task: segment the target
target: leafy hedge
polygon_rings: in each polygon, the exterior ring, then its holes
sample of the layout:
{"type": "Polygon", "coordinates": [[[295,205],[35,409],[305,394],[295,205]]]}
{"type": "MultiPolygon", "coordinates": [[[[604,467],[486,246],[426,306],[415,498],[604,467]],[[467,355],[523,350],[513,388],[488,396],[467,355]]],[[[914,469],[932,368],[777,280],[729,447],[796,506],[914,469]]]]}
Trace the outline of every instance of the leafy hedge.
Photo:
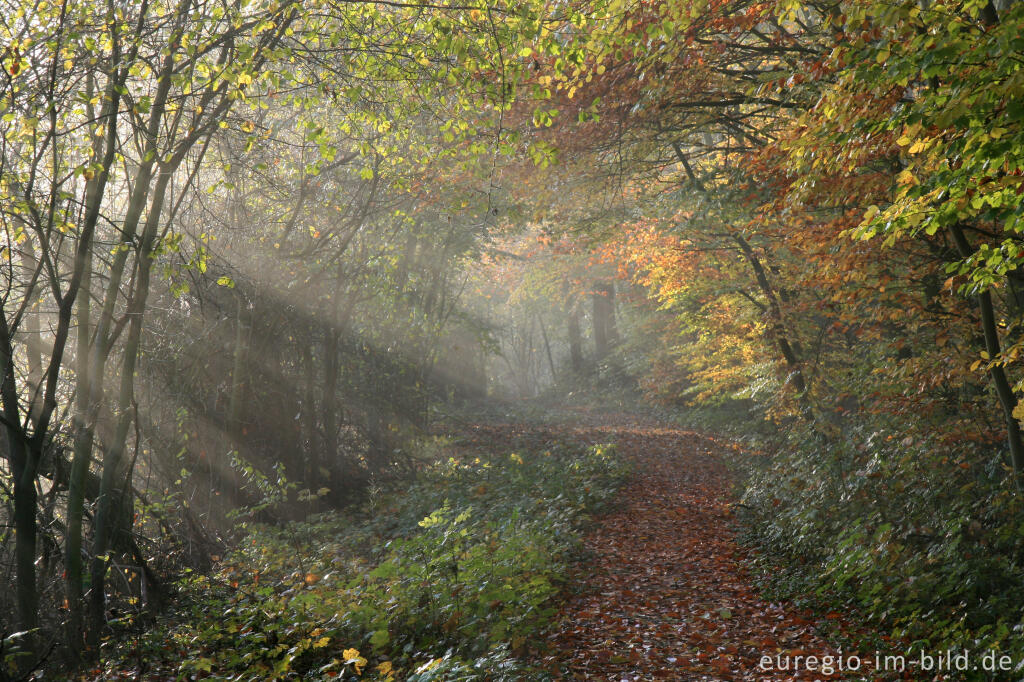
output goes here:
{"type": "Polygon", "coordinates": [[[552,602],[571,552],[578,546],[583,521],[608,502],[627,472],[611,445],[597,445],[585,451],[566,448],[468,461],[452,459],[432,466],[409,488],[371,499],[359,514],[324,514],[282,527],[252,526],[242,544],[210,575],[197,575],[184,582],[179,609],[143,635],[110,642],[101,674],[107,679],[144,674],[180,679],[264,680],[268,679],[475,680],[535,679],[516,658],[553,615],[552,602]]]}

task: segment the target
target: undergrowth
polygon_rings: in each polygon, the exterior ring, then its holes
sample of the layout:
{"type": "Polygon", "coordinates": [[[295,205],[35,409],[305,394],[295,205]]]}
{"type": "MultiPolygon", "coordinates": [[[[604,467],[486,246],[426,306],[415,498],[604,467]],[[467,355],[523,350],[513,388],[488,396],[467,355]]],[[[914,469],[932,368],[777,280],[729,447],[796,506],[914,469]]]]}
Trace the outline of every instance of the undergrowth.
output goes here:
{"type": "Polygon", "coordinates": [[[772,457],[761,457],[763,466],[751,474],[743,503],[747,512],[746,539],[758,549],[760,570],[774,596],[801,599],[808,605],[853,611],[880,633],[877,645],[918,660],[922,652],[969,651],[977,662],[987,653],[1010,657],[1014,668],[993,675],[983,670],[957,671],[957,680],[1020,679],[1024,661],[1024,511],[1002,464],[992,456],[992,448],[970,443],[950,443],[930,434],[907,435],[906,430],[875,420],[849,429],[826,443],[808,430],[793,432],[785,446],[772,457]]]}
{"type": "Polygon", "coordinates": [[[449,458],[430,467],[409,487],[373,497],[359,513],[328,513],[279,527],[248,525],[244,541],[208,575],[194,575],[183,582],[177,608],[145,631],[112,638],[105,646],[102,667],[92,672],[104,678],[264,680],[273,679],[334,680],[493,680],[540,679],[519,661],[553,614],[553,601],[586,519],[609,501],[627,472],[610,444],[587,449],[556,446],[552,449],[466,459],[449,458]]]}

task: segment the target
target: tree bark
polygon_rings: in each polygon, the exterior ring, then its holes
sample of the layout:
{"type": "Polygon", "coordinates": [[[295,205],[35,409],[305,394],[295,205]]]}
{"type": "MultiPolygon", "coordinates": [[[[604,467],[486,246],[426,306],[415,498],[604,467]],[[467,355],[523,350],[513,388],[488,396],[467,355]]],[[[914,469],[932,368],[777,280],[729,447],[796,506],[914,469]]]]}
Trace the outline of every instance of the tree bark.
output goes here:
{"type": "Polygon", "coordinates": [[[810,406],[806,394],[807,388],[800,361],[788,337],[784,323],[782,309],[774,289],[768,279],[765,269],[749,243],[739,233],[731,233],[732,239],[736,242],[752,269],[759,287],[766,300],[769,317],[769,331],[786,363],[790,381],[795,389],[802,408],[810,416],[810,406]]]}
{"type": "Polygon", "coordinates": [[[115,533],[128,530],[117,525],[127,497],[125,487],[131,485],[131,470],[125,471],[124,458],[129,429],[133,418],[131,407],[134,401],[134,376],[140,348],[143,318],[148,298],[154,249],[167,189],[177,164],[173,160],[162,168],[155,186],[149,212],[141,237],[137,263],[136,289],[128,305],[129,331],[124,347],[117,407],[117,426],[112,442],[106,444],[100,490],[94,524],[94,549],[91,569],[90,622],[89,644],[96,647],[104,621],[106,556],[115,533]]]}
{"type": "Polygon", "coordinates": [[[73,422],[74,434],[72,463],[68,481],[67,526],[65,545],[65,589],[69,611],[67,630],[68,643],[73,652],[79,652],[84,642],[82,609],[83,587],[82,526],[85,496],[85,482],[92,459],[93,431],[89,426],[90,399],[93,395],[92,378],[90,372],[91,340],[91,296],[92,258],[89,254],[78,302],[78,313],[76,361],[76,389],[73,422]]]}
{"type": "Polygon", "coordinates": [[[9,459],[13,478],[15,543],[16,597],[18,608],[18,625],[23,630],[30,630],[36,627],[38,620],[38,594],[36,584],[35,564],[37,535],[36,520],[37,495],[35,485],[38,458],[32,448],[21,425],[21,421],[10,329],[5,311],[0,307],[0,392],[0,401],[8,443],[9,459]]]}
{"type": "MultiPolygon", "coordinates": [[[[1019,420],[1013,415],[1018,403],[1003,366],[998,360],[1001,350],[1001,345],[992,298],[988,289],[975,296],[980,315],[985,347],[988,354],[990,363],[989,374],[1003,412],[1015,482],[1019,489],[1021,476],[1024,471],[1024,444],[1019,420]]],[[[962,258],[969,258],[974,252],[966,237],[962,225],[955,223],[948,228],[953,241],[962,258]]]]}

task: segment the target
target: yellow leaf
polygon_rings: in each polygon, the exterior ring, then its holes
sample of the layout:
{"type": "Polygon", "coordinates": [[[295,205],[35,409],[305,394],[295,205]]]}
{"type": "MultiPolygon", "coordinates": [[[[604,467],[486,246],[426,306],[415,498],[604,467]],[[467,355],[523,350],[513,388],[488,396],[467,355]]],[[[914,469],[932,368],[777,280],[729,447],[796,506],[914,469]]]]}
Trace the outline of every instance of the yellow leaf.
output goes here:
{"type": "Polygon", "coordinates": [[[364,657],[360,656],[360,652],[354,648],[343,650],[343,657],[346,665],[352,663],[357,675],[361,675],[362,669],[368,662],[364,657]]]}

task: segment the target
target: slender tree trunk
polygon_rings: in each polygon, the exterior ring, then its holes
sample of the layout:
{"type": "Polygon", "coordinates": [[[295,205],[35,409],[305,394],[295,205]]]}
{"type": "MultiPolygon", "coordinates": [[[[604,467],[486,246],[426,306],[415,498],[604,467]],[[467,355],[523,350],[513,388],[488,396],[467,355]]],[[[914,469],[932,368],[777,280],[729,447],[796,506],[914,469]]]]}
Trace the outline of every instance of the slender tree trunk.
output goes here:
{"type": "MultiPolygon", "coordinates": [[[[38,418],[39,401],[38,396],[43,387],[43,376],[41,330],[39,319],[40,315],[37,305],[30,303],[24,314],[25,346],[28,363],[28,389],[30,412],[30,421],[38,418]]],[[[31,239],[26,239],[24,248],[21,252],[22,263],[27,272],[33,272],[38,265],[32,252],[31,239]]]]}
{"type": "MultiPolygon", "coordinates": [[[[475,347],[475,351],[474,355],[476,360],[475,364],[477,377],[476,384],[476,393],[481,398],[485,398],[488,393],[487,351],[483,343],[478,342],[475,347]]],[[[424,414],[423,423],[426,424],[426,414],[424,409],[424,414]]]]}
{"type": "Polygon", "coordinates": [[[609,282],[606,289],[607,295],[606,301],[607,303],[607,311],[606,326],[609,345],[613,348],[619,344],[620,340],[616,318],[616,290],[614,282],[609,282]]]}
{"type": "Polygon", "coordinates": [[[306,433],[305,462],[304,480],[312,490],[312,482],[320,477],[319,445],[317,435],[317,428],[315,394],[316,385],[314,361],[312,351],[313,333],[311,329],[306,333],[307,343],[300,343],[300,361],[303,373],[303,385],[302,408],[306,433]]]}
{"type": "Polygon", "coordinates": [[[574,373],[579,374],[583,368],[582,338],[579,307],[576,303],[572,303],[567,318],[567,330],[570,353],[570,360],[572,369],[574,373]]]}
{"type": "MultiPolygon", "coordinates": [[[[31,436],[19,423],[20,414],[11,343],[13,330],[9,326],[5,314],[0,310],[0,369],[3,373],[0,395],[8,435],[12,472],[14,477],[17,589],[20,625],[28,630],[38,623],[35,566],[36,540],[36,510],[37,496],[35,485],[42,450],[46,446],[50,422],[57,405],[56,393],[74,306],[84,275],[86,261],[92,247],[92,240],[116,147],[116,115],[120,102],[120,88],[128,73],[116,71],[120,66],[120,40],[115,26],[112,37],[111,75],[101,118],[106,126],[103,135],[97,137],[92,158],[100,164],[100,171],[87,183],[84,205],[84,217],[74,252],[74,263],[66,295],[57,297],[57,314],[53,332],[53,344],[47,365],[40,378],[39,396],[30,396],[31,436]]],[[[41,235],[45,234],[41,225],[36,227],[41,235]]]]}
{"type": "Polygon", "coordinates": [[[20,434],[14,433],[8,430],[8,442],[13,462],[24,461],[24,466],[12,466],[14,478],[14,523],[16,535],[16,568],[18,615],[20,628],[27,631],[38,626],[38,596],[36,580],[35,564],[37,549],[37,534],[36,517],[37,497],[35,478],[32,474],[33,459],[20,434]]]}
{"type": "Polygon", "coordinates": [[[126,496],[126,487],[131,485],[131,470],[125,471],[124,458],[129,429],[133,418],[132,407],[134,400],[134,378],[141,340],[143,318],[148,298],[155,243],[166,193],[176,164],[172,162],[162,169],[155,186],[147,220],[141,236],[137,263],[136,290],[129,303],[127,311],[130,322],[124,348],[117,408],[117,427],[112,441],[105,446],[100,492],[94,524],[94,548],[91,569],[90,626],[90,645],[98,645],[100,633],[104,624],[106,557],[115,532],[128,530],[117,526],[126,496]]]}
{"type": "Polygon", "coordinates": [[[324,434],[323,456],[334,462],[337,458],[339,446],[338,433],[338,409],[337,394],[340,370],[339,363],[340,342],[341,330],[334,324],[330,324],[325,328],[324,355],[324,391],[322,399],[324,434]]]}
{"type": "MultiPolygon", "coordinates": [[[[100,309],[89,355],[87,412],[76,435],[74,458],[80,471],[88,472],[98,421],[104,401],[104,382],[107,362],[118,332],[115,322],[115,312],[131,249],[118,249],[111,262],[103,305],[100,309]]],[[[87,643],[94,652],[98,650],[99,639],[104,619],[104,578],[112,512],[116,512],[111,496],[115,473],[125,444],[116,445],[120,422],[110,443],[105,443],[106,447],[93,525],[93,556],[90,568],[90,590],[89,600],[90,622],[87,643]]],[[[171,85],[171,77],[174,65],[173,54],[169,53],[162,64],[157,90],[145,132],[146,143],[140,164],[136,171],[122,226],[122,240],[133,241],[146,206],[158,154],[157,139],[171,85]]],[[[118,100],[107,93],[114,105],[106,108],[104,113],[108,121],[108,143],[104,173],[108,172],[115,151],[118,100]]],[[[111,83],[110,90],[116,94],[121,90],[111,83]]],[[[170,176],[161,181],[165,192],[170,176]]],[[[140,264],[138,268],[150,268],[152,263],[140,264]]],[[[153,207],[159,212],[160,208],[154,197],[153,207]]],[[[69,495],[69,503],[81,504],[69,495]]],[[[98,218],[99,202],[97,198],[95,211],[98,218]]],[[[120,417],[127,414],[127,405],[120,417]]],[[[123,430],[127,439],[127,424],[123,430]]],[[[82,513],[72,510],[79,518],[82,513]]],[[[136,281],[136,290],[141,283],[136,281]]]]}
{"type": "MultiPolygon", "coordinates": [[[[128,305],[129,337],[126,341],[118,401],[117,426],[112,441],[106,444],[94,526],[93,556],[90,571],[91,580],[89,645],[96,650],[104,621],[106,556],[123,491],[116,485],[131,421],[134,374],[141,334],[142,317],[148,295],[153,250],[168,185],[183,156],[180,152],[161,168],[140,240],[137,264],[136,290],[128,305]]],[[[135,180],[123,223],[123,239],[131,239],[136,233],[147,204],[158,156],[157,142],[172,83],[175,50],[168,50],[162,63],[156,92],[145,131],[146,143],[141,163],[135,174],[135,180]]],[[[130,249],[119,249],[113,260],[104,304],[98,321],[90,371],[93,391],[87,428],[94,430],[102,399],[105,365],[113,343],[114,312],[130,249]]],[[[113,126],[116,133],[116,120],[111,116],[113,126]]],[[[178,17],[185,6],[180,3],[178,17]]]]}
{"type": "MultiPolygon", "coordinates": [[[[994,307],[990,292],[986,290],[975,296],[981,318],[981,323],[985,346],[990,360],[989,374],[1004,414],[1004,423],[1006,427],[1011,460],[1016,486],[1020,486],[1021,475],[1024,470],[1024,442],[1019,421],[1013,413],[1019,402],[1009,382],[1004,367],[998,360],[1001,350],[1001,346],[994,307]]],[[[949,229],[953,241],[962,258],[969,258],[974,252],[960,224],[954,223],[949,229]]]]}
{"type": "Polygon", "coordinates": [[[609,319],[613,314],[612,304],[609,298],[608,287],[604,285],[595,285],[595,290],[592,296],[592,320],[596,360],[601,361],[607,356],[610,350],[609,319]]]}
{"type": "Polygon", "coordinates": [[[18,626],[25,631],[36,627],[38,622],[38,599],[35,568],[37,533],[36,522],[37,495],[35,485],[36,471],[38,460],[30,445],[22,428],[11,340],[11,332],[5,311],[0,308],[0,385],[0,398],[7,436],[11,471],[13,478],[15,545],[16,597],[18,608],[18,626]]]}
{"type": "Polygon", "coordinates": [[[414,266],[416,261],[417,239],[417,234],[420,224],[419,219],[414,226],[409,232],[406,237],[403,256],[399,259],[396,267],[395,282],[395,290],[399,295],[404,294],[408,278],[410,267],[414,266]]]}
{"type": "Polygon", "coordinates": [[[76,364],[76,389],[73,422],[74,434],[72,462],[68,485],[67,526],[65,545],[65,582],[69,613],[67,631],[69,647],[75,652],[79,652],[84,641],[83,634],[82,602],[83,592],[82,522],[84,513],[85,483],[92,457],[93,431],[89,426],[90,399],[93,395],[92,378],[90,372],[91,344],[91,297],[92,257],[90,253],[86,262],[81,291],[78,300],[78,314],[76,364]]]}
{"type": "MultiPolygon", "coordinates": [[[[786,363],[789,374],[789,380],[795,388],[800,409],[805,419],[812,422],[814,417],[807,391],[807,387],[798,353],[793,349],[797,346],[795,342],[791,344],[786,332],[781,306],[764,268],[753,249],[743,236],[737,232],[730,230],[730,236],[737,245],[753,270],[757,283],[768,303],[769,325],[769,333],[778,347],[786,363]]],[[[678,143],[673,142],[672,147],[677,158],[695,187],[703,194],[708,195],[707,189],[693,171],[686,156],[678,143]]]]}
{"type": "Polygon", "coordinates": [[[546,354],[550,371],[551,372],[552,382],[557,382],[557,375],[549,340],[544,323],[538,314],[537,318],[539,323],[546,354]]]}
{"type": "Polygon", "coordinates": [[[236,315],[236,333],[232,374],[232,382],[228,410],[227,424],[233,447],[237,450],[242,442],[242,407],[244,403],[246,391],[246,368],[249,353],[248,342],[249,338],[248,311],[244,298],[240,293],[237,298],[236,315]]]}
{"type": "Polygon", "coordinates": [[[739,234],[731,233],[732,239],[736,242],[752,269],[759,287],[767,302],[769,321],[769,331],[786,363],[790,381],[795,389],[802,410],[809,419],[812,414],[806,392],[807,388],[800,360],[787,335],[784,323],[782,309],[777,296],[767,276],[765,269],[750,244],[739,234]]]}

